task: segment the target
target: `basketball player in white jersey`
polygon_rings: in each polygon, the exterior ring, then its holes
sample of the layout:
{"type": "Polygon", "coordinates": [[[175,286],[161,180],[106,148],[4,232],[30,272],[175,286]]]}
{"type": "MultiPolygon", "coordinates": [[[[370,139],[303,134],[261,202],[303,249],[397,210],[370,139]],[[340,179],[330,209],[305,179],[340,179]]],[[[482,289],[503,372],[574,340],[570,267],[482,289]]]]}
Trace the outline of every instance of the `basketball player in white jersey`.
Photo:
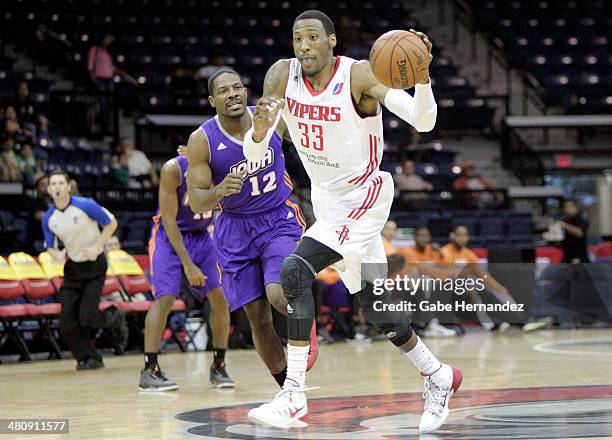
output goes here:
{"type": "MultiPolygon", "coordinates": [[[[313,205],[316,221],[306,233],[294,253],[285,260],[281,270],[281,280],[288,303],[288,369],[283,388],[272,401],[249,411],[249,419],[257,423],[283,428],[307,426],[300,418],[308,414],[305,392],[305,380],[309,335],[315,313],[311,284],[317,272],[330,265],[335,265],[350,293],[358,295],[365,317],[412,361],[423,377],[425,388],[425,408],[419,427],[420,432],[431,432],[443,424],[448,415],[448,400],[461,384],[461,371],[438,360],[413,332],[401,314],[374,312],[373,301],[391,302],[388,293],[378,297],[373,294],[373,279],[386,276],[386,258],[380,232],[389,215],[394,193],[391,174],[379,170],[383,149],[382,105],[421,132],[430,131],[435,125],[437,110],[427,70],[418,74],[414,97],[401,90],[387,88],[376,80],[367,61],[358,61],[333,54],[336,38],[333,23],[323,12],[311,10],[298,15],[293,26],[293,47],[296,58],[278,61],[269,70],[265,78],[263,96],[258,104],[251,129],[246,133],[243,146],[245,157],[254,163],[262,160],[275,127],[287,129],[311,181],[313,205]]],[[[431,55],[431,44],[424,34],[412,31],[424,41],[431,55]]]]}

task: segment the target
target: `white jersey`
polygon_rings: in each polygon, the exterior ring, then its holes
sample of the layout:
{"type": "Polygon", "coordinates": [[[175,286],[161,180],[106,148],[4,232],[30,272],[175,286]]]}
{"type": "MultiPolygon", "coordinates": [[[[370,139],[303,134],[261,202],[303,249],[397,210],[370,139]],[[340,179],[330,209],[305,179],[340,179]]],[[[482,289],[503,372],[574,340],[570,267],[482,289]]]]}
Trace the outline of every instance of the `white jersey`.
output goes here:
{"type": "Polygon", "coordinates": [[[373,116],[362,117],[357,113],[351,92],[351,67],[357,60],[338,55],[334,71],[327,85],[319,92],[315,92],[303,75],[300,63],[296,58],[291,59],[289,76],[285,94],[286,103],[281,114],[286,123],[293,143],[310,178],[313,188],[334,193],[344,193],[367,184],[378,176],[383,152],[383,133],[382,110],[373,116]]]}

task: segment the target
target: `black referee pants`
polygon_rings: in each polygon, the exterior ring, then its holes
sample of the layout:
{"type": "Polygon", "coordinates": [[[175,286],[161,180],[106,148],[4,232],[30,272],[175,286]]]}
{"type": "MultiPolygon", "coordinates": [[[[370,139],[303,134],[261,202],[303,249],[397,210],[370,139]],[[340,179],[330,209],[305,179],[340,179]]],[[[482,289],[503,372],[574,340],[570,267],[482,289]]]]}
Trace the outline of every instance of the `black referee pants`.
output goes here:
{"type": "Polygon", "coordinates": [[[107,265],[105,255],[101,254],[96,261],[78,262],[67,260],[64,269],[64,279],[59,294],[62,310],[60,318],[60,329],[63,337],[75,357],[78,361],[88,358],[101,359],[100,353],[96,349],[91,336],[91,329],[102,328],[114,328],[120,325],[118,313],[114,308],[103,313],[99,309],[99,302],[106,275],[107,265]]]}

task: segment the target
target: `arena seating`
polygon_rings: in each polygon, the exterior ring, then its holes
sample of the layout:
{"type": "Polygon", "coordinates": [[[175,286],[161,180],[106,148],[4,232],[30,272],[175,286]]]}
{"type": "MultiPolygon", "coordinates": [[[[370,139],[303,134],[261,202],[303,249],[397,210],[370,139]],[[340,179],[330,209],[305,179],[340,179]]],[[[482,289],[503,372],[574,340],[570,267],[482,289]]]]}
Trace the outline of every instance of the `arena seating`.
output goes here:
{"type": "Polygon", "coordinates": [[[395,211],[391,213],[391,219],[395,220],[399,228],[416,228],[423,225],[428,227],[432,235],[433,241],[443,243],[448,241],[448,235],[453,227],[461,225],[466,226],[470,234],[470,247],[487,247],[499,245],[534,246],[536,238],[533,234],[533,221],[531,212],[520,212],[505,210],[481,210],[479,211],[430,212],[399,212],[395,211]]]}
{"type": "MultiPolygon", "coordinates": [[[[237,10],[237,15],[231,18],[217,12],[220,1],[208,2],[205,8],[195,0],[166,1],[148,0],[126,3],[106,0],[84,3],[69,1],[57,4],[40,0],[29,2],[14,1],[7,4],[0,20],[0,31],[10,43],[30,54],[34,53],[32,43],[35,31],[42,26],[62,36],[62,44],[76,68],[67,69],[70,78],[78,86],[86,86],[85,60],[89,49],[104,32],[114,34],[116,38],[112,48],[118,66],[138,78],[139,86],[136,100],[124,99],[123,103],[147,112],[170,113],[210,113],[205,82],[196,80],[191,73],[205,65],[210,65],[215,57],[222,56],[227,64],[234,66],[242,74],[254,97],[260,92],[266,70],[276,59],[292,56],[290,31],[296,9],[323,8],[336,22],[339,41],[338,52],[360,58],[367,58],[370,46],[377,37],[390,29],[422,28],[413,18],[412,10],[404,8],[403,2],[374,0],[363,3],[359,8],[352,8],[350,2],[341,1],[324,4],[316,1],[269,2],[253,0],[231,0],[222,6],[237,10]]],[[[441,107],[441,119],[452,125],[457,118],[463,121],[466,109],[471,109],[469,121],[481,129],[491,123],[492,110],[475,99],[474,88],[458,74],[458,70],[444,54],[444,48],[438,45],[431,68],[436,93],[447,100],[441,107]]],[[[12,78],[13,59],[0,58],[0,77],[12,78]]],[[[49,101],[48,87],[42,81],[33,88],[40,103],[49,101]]],[[[119,84],[118,96],[133,95],[130,86],[119,84]]],[[[15,83],[1,87],[0,94],[12,95],[15,83]]],[[[38,81],[34,73],[28,73],[29,81],[38,81]]],[[[22,76],[11,79],[17,82],[22,76]]]]}
{"type": "Polygon", "coordinates": [[[469,0],[477,17],[479,25],[493,37],[499,38],[505,46],[510,63],[529,72],[546,88],[544,99],[546,105],[562,108],[571,113],[612,113],[612,76],[610,70],[612,59],[609,49],[612,39],[612,4],[606,1],[592,0],[577,1],[573,0],[543,1],[516,0],[511,2],[501,2],[489,0],[469,0]]]}

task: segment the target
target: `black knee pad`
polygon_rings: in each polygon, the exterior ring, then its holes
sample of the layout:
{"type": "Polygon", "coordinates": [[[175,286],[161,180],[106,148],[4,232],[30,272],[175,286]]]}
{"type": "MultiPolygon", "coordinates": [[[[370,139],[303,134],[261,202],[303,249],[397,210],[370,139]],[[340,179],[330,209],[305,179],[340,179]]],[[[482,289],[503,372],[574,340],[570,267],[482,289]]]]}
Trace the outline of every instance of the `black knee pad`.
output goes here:
{"type": "Polygon", "coordinates": [[[366,282],[366,287],[356,294],[359,299],[362,311],[366,320],[375,326],[379,332],[385,335],[390,342],[399,347],[405,344],[411,337],[413,333],[409,320],[407,312],[390,311],[386,310],[377,312],[376,308],[380,309],[381,304],[393,304],[394,302],[389,293],[385,291],[382,295],[374,295],[372,284],[366,282]]]}
{"type": "Polygon", "coordinates": [[[288,303],[287,311],[288,313],[288,335],[289,339],[294,340],[305,341],[309,340],[310,331],[315,314],[315,308],[312,290],[312,284],[315,278],[315,274],[310,264],[300,257],[292,254],[283,263],[280,274],[284,293],[288,303]]]}
{"type": "MultiPolygon", "coordinates": [[[[310,297],[312,300],[312,284],[315,278],[315,273],[307,262],[300,257],[295,255],[291,255],[284,260],[281,268],[280,275],[284,294],[290,304],[293,302],[298,302],[305,297],[310,297]]],[[[299,316],[299,312],[294,308],[293,313],[299,316]]]]}

